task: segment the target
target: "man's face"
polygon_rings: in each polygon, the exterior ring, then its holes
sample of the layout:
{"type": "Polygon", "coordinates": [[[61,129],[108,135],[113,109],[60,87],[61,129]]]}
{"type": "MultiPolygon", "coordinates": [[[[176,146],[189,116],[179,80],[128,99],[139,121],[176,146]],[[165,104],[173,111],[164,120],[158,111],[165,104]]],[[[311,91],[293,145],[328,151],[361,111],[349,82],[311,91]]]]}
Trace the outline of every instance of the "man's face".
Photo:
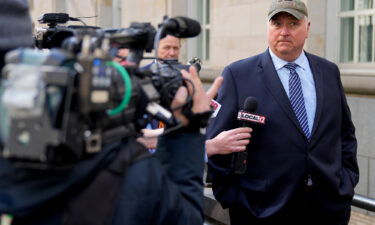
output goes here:
{"type": "Polygon", "coordinates": [[[306,38],[307,40],[310,24],[306,18],[299,20],[290,14],[282,12],[275,15],[268,23],[268,43],[270,48],[278,57],[287,61],[293,61],[301,54],[306,38]]]}
{"type": "Polygon", "coordinates": [[[167,36],[160,40],[158,50],[158,57],[162,59],[174,59],[178,60],[181,45],[180,43],[180,39],[170,35],[167,35],[167,36]]]}

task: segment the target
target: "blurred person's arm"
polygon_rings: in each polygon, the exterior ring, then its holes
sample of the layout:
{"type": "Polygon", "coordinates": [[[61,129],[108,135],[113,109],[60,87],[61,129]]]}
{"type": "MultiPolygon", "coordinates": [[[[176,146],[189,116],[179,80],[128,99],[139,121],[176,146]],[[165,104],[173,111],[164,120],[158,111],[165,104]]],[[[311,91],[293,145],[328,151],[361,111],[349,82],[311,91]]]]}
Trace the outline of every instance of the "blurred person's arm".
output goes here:
{"type": "Polygon", "coordinates": [[[224,149],[234,141],[239,140],[234,136],[238,136],[236,132],[228,132],[231,130],[238,128],[239,124],[237,120],[237,116],[239,108],[236,84],[231,70],[229,67],[225,67],[222,73],[224,81],[218,92],[218,96],[216,100],[221,106],[220,110],[217,114],[216,117],[211,120],[206,130],[207,141],[206,142],[208,148],[207,150],[209,158],[209,167],[223,176],[230,174],[232,161],[232,154],[224,154],[233,151],[240,151],[243,149],[224,149]],[[223,144],[224,146],[219,146],[223,144]]]}

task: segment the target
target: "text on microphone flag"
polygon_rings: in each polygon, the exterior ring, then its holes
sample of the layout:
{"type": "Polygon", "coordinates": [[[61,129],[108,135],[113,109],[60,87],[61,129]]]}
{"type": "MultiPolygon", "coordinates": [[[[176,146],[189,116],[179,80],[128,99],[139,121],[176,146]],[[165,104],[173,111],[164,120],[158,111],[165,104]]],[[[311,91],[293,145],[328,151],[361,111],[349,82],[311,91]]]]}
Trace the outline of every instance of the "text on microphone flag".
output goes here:
{"type": "Polygon", "coordinates": [[[261,115],[253,114],[247,112],[241,111],[238,112],[237,120],[252,122],[263,124],[265,124],[266,117],[261,115]]]}

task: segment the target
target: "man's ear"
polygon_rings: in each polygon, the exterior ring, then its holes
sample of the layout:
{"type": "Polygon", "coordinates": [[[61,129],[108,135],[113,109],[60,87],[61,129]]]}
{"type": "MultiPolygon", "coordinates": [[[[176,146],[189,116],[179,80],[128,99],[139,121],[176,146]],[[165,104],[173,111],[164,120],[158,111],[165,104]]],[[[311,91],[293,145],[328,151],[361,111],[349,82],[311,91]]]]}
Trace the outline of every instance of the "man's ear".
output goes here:
{"type": "Polygon", "coordinates": [[[310,30],[310,22],[308,22],[307,27],[307,33],[306,38],[308,38],[310,30]]]}

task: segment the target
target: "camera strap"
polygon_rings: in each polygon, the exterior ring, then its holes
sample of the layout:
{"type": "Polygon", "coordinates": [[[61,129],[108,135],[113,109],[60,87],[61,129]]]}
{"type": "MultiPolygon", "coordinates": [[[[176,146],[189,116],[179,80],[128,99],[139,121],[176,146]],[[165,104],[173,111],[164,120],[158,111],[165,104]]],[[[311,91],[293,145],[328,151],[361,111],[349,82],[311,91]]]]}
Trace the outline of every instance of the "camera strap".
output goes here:
{"type": "Polygon", "coordinates": [[[66,209],[64,213],[64,218],[63,225],[80,225],[84,224],[97,225],[110,225],[112,222],[118,200],[119,195],[123,186],[125,176],[128,168],[134,163],[138,161],[152,156],[143,145],[139,144],[133,139],[128,141],[126,145],[119,149],[118,153],[114,160],[108,165],[108,167],[100,171],[94,179],[76,196],[74,196],[68,201],[66,209]]]}

